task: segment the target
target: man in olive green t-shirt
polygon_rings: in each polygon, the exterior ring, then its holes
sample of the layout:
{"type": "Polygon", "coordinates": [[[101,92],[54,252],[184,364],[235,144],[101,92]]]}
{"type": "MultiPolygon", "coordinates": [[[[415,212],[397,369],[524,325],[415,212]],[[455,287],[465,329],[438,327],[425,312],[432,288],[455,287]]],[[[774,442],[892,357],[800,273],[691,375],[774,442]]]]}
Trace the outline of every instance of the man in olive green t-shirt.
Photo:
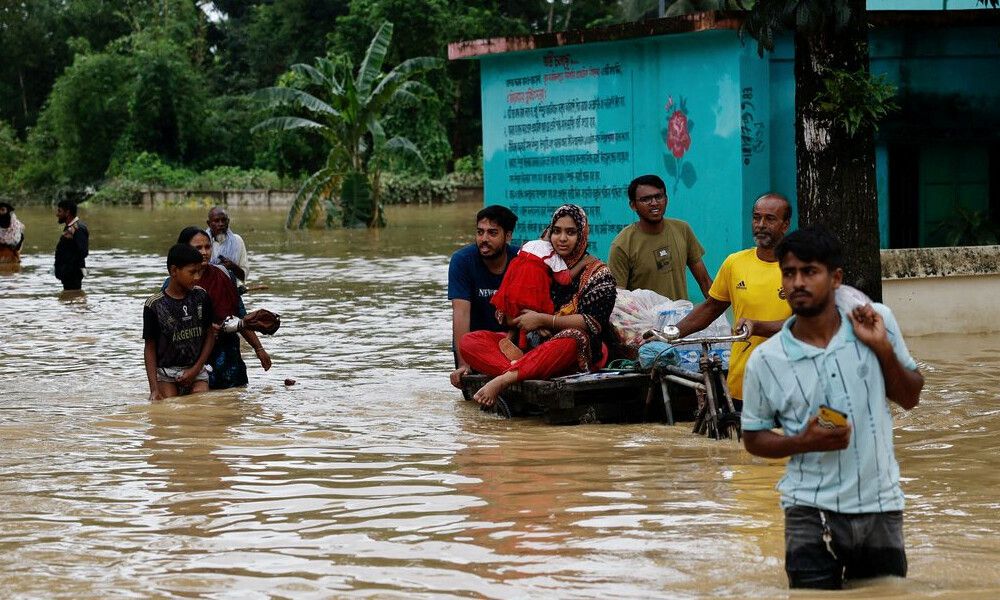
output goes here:
{"type": "Polygon", "coordinates": [[[647,288],[673,300],[688,299],[685,266],[690,269],[705,298],[713,282],[702,259],[705,252],[689,225],[683,221],[665,218],[667,199],[664,181],[655,175],[643,175],[633,180],[628,189],[629,205],[637,214],[640,220],[624,228],[611,244],[608,263],[618,286],[630,290],[647,288]]]}

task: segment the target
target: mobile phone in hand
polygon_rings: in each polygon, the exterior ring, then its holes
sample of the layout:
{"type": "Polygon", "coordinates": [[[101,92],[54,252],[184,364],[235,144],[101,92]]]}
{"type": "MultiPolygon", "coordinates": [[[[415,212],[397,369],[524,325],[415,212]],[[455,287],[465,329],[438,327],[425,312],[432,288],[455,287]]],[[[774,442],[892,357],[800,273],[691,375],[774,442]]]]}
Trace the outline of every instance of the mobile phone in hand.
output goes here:
{"type": "Polygon", "coordinates": [[[845,413],[822,404],[819,408],[818,419],[819,424],[825,427],[830,428],[847,427],[848,421],[848,415],[845,413]]]}

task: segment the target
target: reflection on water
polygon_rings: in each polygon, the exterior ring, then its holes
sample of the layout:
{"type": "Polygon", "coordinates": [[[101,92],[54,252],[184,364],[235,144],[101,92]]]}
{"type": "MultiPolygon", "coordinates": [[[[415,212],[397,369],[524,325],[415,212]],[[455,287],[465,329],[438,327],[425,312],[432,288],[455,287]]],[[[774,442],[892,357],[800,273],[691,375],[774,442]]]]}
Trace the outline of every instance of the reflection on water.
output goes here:
{"type": "MultiPolygon", "coordinates": [[[[142,366],[141,303],[163,282],[165,252],[182,226],[204,222],[206,209],[84,209],[92,234],[91,274],[79,296],[63,297],[50,265],[59,227],[47,209],[18,208],[29,235],[21,273],[0,274],[0,585],[1,597],[413,597],[787,597],[783,569],[783,524],[773,487],[784,466],[752,458],[736,444],[693,437],[687,428],[656,425],[549,427],[533,421],[503,421],[477,411],[448,386],[449,308],[445,296],[447,256],[471,236],[474,205],[393,209],[386,231],[283,231],[280,212],[233,210],[233,229],[246,236],[251,255],[251,283],[268,286],[247,296],[248,305],[282,313],[279,335],[263,339],[275,362],[268,374],[249,355],[250,387],[149,403],[142,366]]],[[[942,336],[909,341],[928,379],[921,407],[897,418],[897,450],[907,496],[906,529],[911,577],[904,581],[882,581],[840,594],[847,597],[991,597],[1000,592],[1000,577],[989,566],[1000,552],[997,521],[999,344],[990,336],[942,336]]]]}

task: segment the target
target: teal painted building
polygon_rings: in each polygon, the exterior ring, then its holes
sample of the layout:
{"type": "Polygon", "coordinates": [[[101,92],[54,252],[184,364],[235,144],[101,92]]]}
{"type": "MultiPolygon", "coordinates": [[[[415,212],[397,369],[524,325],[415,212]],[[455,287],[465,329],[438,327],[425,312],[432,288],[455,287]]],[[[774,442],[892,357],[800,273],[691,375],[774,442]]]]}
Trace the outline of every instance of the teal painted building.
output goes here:
{"type": "MultiPolygon", "coordinates": [[[[705,264],[713,274],[727,254],[753,244],[748,220],[754,198],[770,189],[795,197],[793,45],[782,39],[774,52],[758,58],[754,42],[740,42],[738,15],[705,13],[607,29],[455,44],[449,49],[452,58],[476,56],[481,62],[485,200],[510,206],[521,217],[515,236],[522,240],[538,236],[555,207],[568,202],[584,205],[591,220],[591,251],[604,259],[616,232],[636,218],[628,206],[625,188],[634,176],[654,172],[666,181],[669,200],[667,215],[688,221],[706,249],[705,264]]],[[[871,68],[897,85],[900,109],[881,125],[876,141],[882,247],[942,246],[958,231],[971,229],[969,219],[1000,216],[1000,107],[1000,11],[980,9],[968,11],[871,11],[871,68]]],[[[936,8],[926,1],[917,8],[936,8]]]]}

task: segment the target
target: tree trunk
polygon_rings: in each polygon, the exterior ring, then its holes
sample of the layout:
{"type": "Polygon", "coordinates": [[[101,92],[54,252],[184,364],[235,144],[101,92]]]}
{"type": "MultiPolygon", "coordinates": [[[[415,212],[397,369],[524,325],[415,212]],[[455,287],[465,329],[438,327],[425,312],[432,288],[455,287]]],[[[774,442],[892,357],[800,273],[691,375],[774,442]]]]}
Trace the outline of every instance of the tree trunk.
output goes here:
{"type": "Polygon", "coordinates": [[[28,106],[26,96],[26,91],[24,83],[23,71],[19,69],[18,72],[18,76],[21,94],[22,106],[24,122],[22,126],[22,131],[26,131],[29,123],[28,110],[28,106]]]}
{"type": "Polygon", "coordinates": [[[822,79],[829,70],[858,71],[869,67],[867,25],[864,0],[849,0],[851,19],[845,30],[836,31],[829,27],[820,32],[797,33],[795,39],[795,82],[797,194],[800,226],[823,224],[839,237],[844,249],[844,282],[861,290],[878,302],[882,297],[879,247],[878,202],[875,174],[874,132],[871,126],[861,128],[852,136],[816,109],[815,99],[823,89],[822,79]]]}

